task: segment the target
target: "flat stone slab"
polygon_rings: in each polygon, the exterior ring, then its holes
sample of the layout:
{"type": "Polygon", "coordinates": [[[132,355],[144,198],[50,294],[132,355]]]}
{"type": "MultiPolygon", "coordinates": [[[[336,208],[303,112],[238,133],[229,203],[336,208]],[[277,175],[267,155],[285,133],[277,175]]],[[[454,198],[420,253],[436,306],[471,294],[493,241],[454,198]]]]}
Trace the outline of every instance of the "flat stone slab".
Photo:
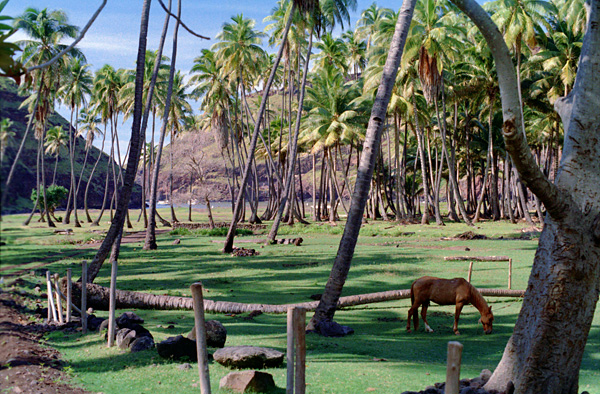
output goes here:
{"type": "Polygon", "coordinates": [[[238,369],[261,369],[265,368],[278,367],[283,365],[284,353],[273,349],[261,347],[247,346],[237,346],[235,347],[225,347],[217,350],[214,354],[214,360],[227,367],[238,369]]]}
{"type": "Polygon", "coordinates": [[[252,392],[255,393],[262,393],[267,392],[275,388],[275,384],[272,375],[267,373],[251,370],[253,371],[248,371],[232,372],[221,379],[219,387],[231,390],[235,392],[242,393],[252,392]]]}

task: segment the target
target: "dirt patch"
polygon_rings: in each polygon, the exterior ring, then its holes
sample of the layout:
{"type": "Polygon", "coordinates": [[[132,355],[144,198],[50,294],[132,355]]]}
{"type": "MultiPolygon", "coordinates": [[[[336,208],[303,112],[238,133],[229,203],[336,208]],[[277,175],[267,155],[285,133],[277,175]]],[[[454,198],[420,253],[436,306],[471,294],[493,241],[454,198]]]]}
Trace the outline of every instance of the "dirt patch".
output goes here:
{"type": "Polygon", "coordinates": [[[43,345],[43,335],[53,327],[29,319],[20,303],[20,295],[0,291],[0,377],[1,387],[9,393],[54,394],[84,394],[91,393],[80,388],[74,387],[68,384],[70,378],[63,370],[64,363],[60,358],[60,354],[57,350],[43,345]]]}

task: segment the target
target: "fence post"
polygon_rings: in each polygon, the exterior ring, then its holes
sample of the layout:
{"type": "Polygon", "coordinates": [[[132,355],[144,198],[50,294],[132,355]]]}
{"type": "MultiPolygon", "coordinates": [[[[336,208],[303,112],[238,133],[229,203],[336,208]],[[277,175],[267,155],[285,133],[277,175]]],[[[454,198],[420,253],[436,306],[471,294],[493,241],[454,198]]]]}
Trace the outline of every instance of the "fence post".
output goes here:
{"type": "Polygon", "coordinates": [[[295,368],[295,394],[305,394],[306,384],[305,374],[306,352],[305,330],[306,322],[306,308],[295,308],[294,313],[294,334],[296,347],[295,368]]]}
{"type": "Polygon", "coordinates": [[[508,265],[509,263],[508,272],[508,289],[511,289],[512,287],[512,258],[509,258],[509,260],[508,265]]]}
{"type": "Polygon", "coordinates": [[[56,309],[55,309],[52,289],[52,285],[50,276],[51,276],[49,271],[46,271],[47,292],[48,300],[48,322],[53,321],[57,321],[56,309]]]}
{"type": "Polygon", "coordinates": [[[471,281],[473,266],[474,262],[472,261],[470,261],[469,266],[468,275],[468,279],[467,279],[470,284],[471,282],[471,281]]]}
{"type": "Polygon", "coordinates": [[[112,260],[111,275],[110,289],[109,310],[109,314],[108,337],[108,342],[107,346],[110,347],[114,346],[115,334],[115,327],[116,325],[115,320],[116,298],[116,291],[117,269],[117,260],[112,260]]]}
{"type": "Polygon", "coordinates": [[[62,308],[62,304],[60,298],[59,291],[60,293],[59,286],[59,274],[55,273],[53,276],[55,291],[56,302],[56,306],[58,318],[59,323],[64,323],[62,308]]]}
{"type": "Polygon", "coordinates": [[[294,314],[297,307],[289,307],[287,310],[287,352],[286,357],[287,369],[286,394],[293,394],[294,390],[294,365],[295,361],[294,352],[295,339],[294,334],[294,314]]]}
{"type": "Polygon", "coordinates": [[[202,394],[211,394],[207,351],[206,336],[206,331],[204,313],[204,307],[202,289],[202,282],[195,282],[190,287],[192,295],[195,321],[196,344],[199,374],[199,381],[202,394]]]}
{"type": "Polygon", "coordinates": [[[81,294],[81,313],[82,331],[83,335],[87,333],[87,279],[88,275],[87,268],[87,261],[84,260],[82,263],[82,274],[81,281],[82,279],[81,294]]]}
{"type": "Polygon", "coordinates": [[[461,361],[463,346],[461,343],[452,341],[448,343],[447,367],[447,371],[445,389],[445,394],[459,394],[459,388],[461,361]]]}
{"type": "Polygon", "coordinates": [[[66,321],[68,324],[71,320],[72,312],[72,269],[68,267],[67,272],[67,298],[66,302],[67,306],[66,313],[66,321]]]}

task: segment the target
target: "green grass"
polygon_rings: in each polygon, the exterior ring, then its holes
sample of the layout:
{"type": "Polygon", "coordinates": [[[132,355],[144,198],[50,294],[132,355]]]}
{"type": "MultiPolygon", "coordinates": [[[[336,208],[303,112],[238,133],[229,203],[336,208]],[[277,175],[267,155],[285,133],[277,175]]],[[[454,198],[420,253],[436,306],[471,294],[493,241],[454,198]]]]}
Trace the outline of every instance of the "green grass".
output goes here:
{"type": "MultiPolygon", "coordinates": [[[[475,377],[485,368],[492,370],[500,359],[521,307],[520,299],[509,298],[487,298],[495,313],[494,334],[486,336],[477,322],[479,315],[472,306],[464,308],[459,327],[462,334],[458,339],[452,332],[453,307],[431,306],[428,316],[435,333],[418,332],[408,335],[405,330],[409,300],[403,300],[347,308],[336,312],[336,322],[353,327],[356,334],[343,338],[325,338],[314,335],[307,335],[307,393],[397,393],[407,390],[419,390],[445,379],[447,341],[459,340],[464,346],[461,377],[475,377]]],[[[220,253],[224,240],[221,235],[165,233],[158,236],[158,251],[142,251],[142,242],[122,245],[119,264],[118,289],[190,297],[190,283],[202,281],[207,299],[239,302],[280,304],[309,301],[311,295],[322,292],[336,254],[344,223],[335,226],[325,223],[307,225],[283,226],[279,234],[286,238],[301,236],[304,240],[301,246],[251,243],[258,237],[239,237],[236,245],[259,250],[259,256],[238,258],[220,253]],[[172,245],[174,239],[181,239],[180,245],[172,245]]],[[[528,231],[523,224],[483,222],[474,229],[462,224],[449,223],[445,226],[398,225],[371,221],[362,228],[343,296],[405,288],[418,276],[466,277],[469,262],[445,262],[443,256],[470,255],[507,255],[513,259],[513,288],[525,288],[538,241],[535,235],[530,239],[518,239],[528,231]],[[444,239],[468,231],[486,235],[489,239],[460,241],[444,239]]],[[[58,332],[48,336],[48,343],[62,352],[74,381],[91,391],[107,393],[197,393],[198,369],[179,370],[180,363],[161,359],[154,350],[133,354],[114,348],[108,349],[99,333],[67,334],[58,332]]],[[[81,259],[93,257],[95,247],[70,259],[80,245],[64,244],[64,238],[37,223],[31,228],[20,227],[23,216],[3,217],[1,237],[8,244],[2,247],[2,263],[27,267],[36,259],[61,253],[66,256],[47,266],[62,275],[69,266],[79,276],[81,259]]],[[[207,318],[221,321],[228,330],[227,346],[246,345],[265,346],[286,351],[286,316],[262,314],[249,320],[243,315],[208,314],[207,318]]],[[[158,342],[175,335],[188,333],[193,328],[193,312],[136,310],[158,342]],[[175,329],[167,329],[167,322],[175,322],[175,329]]],[[[600,392],[600,318],[597,312],[590,334],[580,373],[580,391],[600,392]]],[[[507,264],[503,262],[476,263],[472,281],[478,287],[506,288],[507,283],[507,264]]],[[[213,393],[223,393],[218,388],[219,380],[231,371],[211,361],[210,372],[213,393]]],[[[286,385],[284,368],[268,369],[282,394],[286,385]]],[[[109,286],[110,267],[105,263],[95,283],[109,286]]],[[[76,241],[91,236],[90,228],[85,225],[70,237],[76,241]]],[[[26,274],[24,278],[28,289],[43,278],[26,274]]],[[[228,209],[213,211],[216,221],[227,220],[228,209]]],[[[207,220],[203,209],[200,214],[194,211],[194,220],[207,220]]],[[[187,217],[186,209],[177,212],[180,219],[187,217]]]]}

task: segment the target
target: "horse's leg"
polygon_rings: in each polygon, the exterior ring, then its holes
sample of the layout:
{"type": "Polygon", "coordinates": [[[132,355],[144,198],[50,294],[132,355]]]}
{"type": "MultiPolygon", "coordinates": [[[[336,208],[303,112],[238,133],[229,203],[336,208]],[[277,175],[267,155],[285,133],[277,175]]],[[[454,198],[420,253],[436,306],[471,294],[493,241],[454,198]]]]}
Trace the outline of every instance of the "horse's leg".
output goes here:
{"type": "Polygon", "coordinates": [[[457,302],[456,304],[455,313],[455,317],[453,329],[455,335],[460,335],[460,333],[458,330],[458,323],[460,315],[461,312],[463,307],[465,304],[462,302],[457,302]]]}
{"type": "Polygon", "coordinates": [[[407,327],[407,332],[411,332],[410,324],[411,320],[411,317],[414,321],[413,323],[414,325],[414,330],[417,331],[419,326],[418,313],[418,309],[420,305],[420,301],[416,300],[412,305],[408,312],[407,327]]]}
{"type": "Polygon", "coordinates": [[[421,315],[422,318],[424,322],[426,332],[432,332],[434,331],[428,324],[426,317],[427,310],[429,305],[429,301],[427,301],[422,304],[421,315]]]}

